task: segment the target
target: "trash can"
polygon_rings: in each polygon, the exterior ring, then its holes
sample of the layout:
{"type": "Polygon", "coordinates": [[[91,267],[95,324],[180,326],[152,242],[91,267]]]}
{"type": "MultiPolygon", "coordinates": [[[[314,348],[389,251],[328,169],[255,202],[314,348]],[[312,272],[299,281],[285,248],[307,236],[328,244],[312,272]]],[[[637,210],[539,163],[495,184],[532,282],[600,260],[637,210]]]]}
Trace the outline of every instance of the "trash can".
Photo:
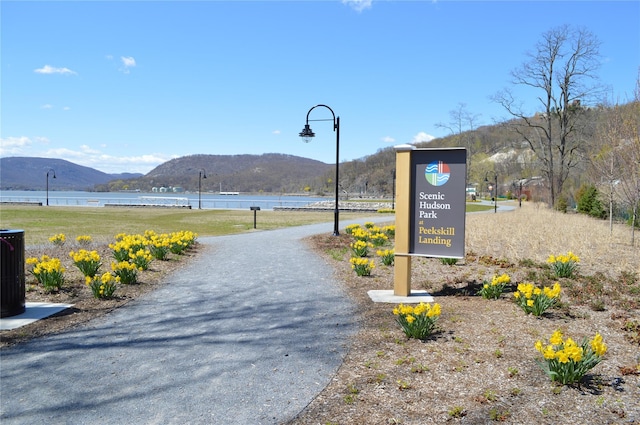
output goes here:
{"type": "Polygon", "coordinates": [[[10,230],[0,229],[0,267],[1,271],[0,280],[0,300],[1,306],[0,317],[6,317],[18,315],[25,311],[25,255],[24,230],[10,230]]]}

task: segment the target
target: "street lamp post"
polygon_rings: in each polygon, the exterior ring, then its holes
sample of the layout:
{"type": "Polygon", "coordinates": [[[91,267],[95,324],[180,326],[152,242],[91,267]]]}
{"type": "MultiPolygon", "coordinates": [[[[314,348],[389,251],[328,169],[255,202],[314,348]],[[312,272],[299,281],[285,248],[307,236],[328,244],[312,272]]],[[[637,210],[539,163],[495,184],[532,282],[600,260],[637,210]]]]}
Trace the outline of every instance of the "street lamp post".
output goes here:
{"type": "Polygon", "coordinates": [[[522,179],[520,179],[519,184],[519,193],[518,191],[519,197],[518,195],[519,201],[519,206],[521,209],[522,203],[522,190],[523,184],[522,179]]]}
{"type": "Polygon", "coordinates": [[[52,174],[52,178],[54,178],[55,180],[56,176],[55,172],[53,169],[49,169],[46,174],[46,206],[49,206],[49,176],[51,172],[52,174]]]}
{"type": "MultiPolygon", "coordinates": [[[[497,173],[494,172],[494,185],[495,189],[494,204],[494,213],[497,213],[497,204],[498,184],[498,178],[497,173]]],[[[488,173],[486,174],[485,175],[485,180],[484,178],[485,183],[489,183],[489,181],[487,177],[488,173]]]]}
{"type": "Polygon", "coordinates": [[[201,209],[201,182],[203,178],[207,179],[204,169],[200,169],[199,173],[198,190],[199,197],[198,198],[198,209],[201,209]]]}
{"type": "Polygon", "coordinates": [[[315,135],[309,125],[309,116],[312,110],[318,107],[323,107],[328,109],[332,115],[332,119],[322,119],[310,120],[313,121],[333,121],[333,129],[336,134],[336,161],[335,184],[335,194],[334,217],[334,229],[333,236],[339,236],[339,204],[338,206],[339,198],[339,146],[340,124],[340,117],[335,115],[332,109],[326,105],[320,104],[312,107],[308,112],[306,118],[306,123],[304,129],[299,134],[305,143],[310,142],[315,135]]]}

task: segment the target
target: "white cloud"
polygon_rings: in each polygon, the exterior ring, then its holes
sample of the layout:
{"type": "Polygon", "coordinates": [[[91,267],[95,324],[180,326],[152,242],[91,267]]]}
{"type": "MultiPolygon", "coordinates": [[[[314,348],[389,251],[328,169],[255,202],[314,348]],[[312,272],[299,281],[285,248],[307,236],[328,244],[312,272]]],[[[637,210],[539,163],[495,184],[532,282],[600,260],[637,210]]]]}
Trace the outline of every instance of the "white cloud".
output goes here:
{"type": "Polygon", "coordinates": [[[101,152],[97,150],[91,148],[87,145],[81,145],[80,148],[83,153],[88,154],[100,154],[101,152]]]}
{"type": "Polygon", "coordinates": [[[17,137],[0,138],[0,156],[10,156],[21,155],[24,148],[31,146],[32,142],[29,138],[25,136],[17,137]]]}
{"type": "Polygon", "coordinates": [[[0,139],[0,156],[21,156],[34,157],[57,158],[66,160],[76,164],[96,169],[108,173],[147,173],[157,166],[171,159],[179,157],[175,155],[168,155],[160,153],[153,153],[135,156],[114,156],[85,144],[80,146],[76,149],[62,148],[46,148],[50,141],[42,136],[35,139],[39,144],[35,144],[28,136],[4,138],[0,139]]]}
{"type": "Polygon", "coordinates": [[[45,104],[41,106],[41,109],[52,109],[53,107],[53,105],[49,104],[45,104]]]}
{"type": "Polygon", "coordinates": [[[381,140],[386,143],[393,144],[397,141],[393,138],[389,136],[386,136],[381,139],[381,140]]]}
{"type": "Polygon", "coordinates": [[[136,62],[134,58],[132,57],[127,57],[121,56],[120,58],[124,67],[123,72],[125,73],[129,73],[129,68],[137,67],[136,66],[136,62]]]}
{"type": "Polygon", "coordinates": [[[342,3],[347,5],[351,7],[358,12],[360,12],[366,9],[371,8],[373,0],[342,0],[342,3]]]}
{"type": "Polygon", "coordinates": [[[424,132],[419,132],[419,133],[415,135],[410,143],[413,144],[424,142],[429,142],[435,139],[435,137],[424,132]]]}
{"type": "Polygon", "coordinates": [[[73,150],[65,148],[49,149],[40,156],[60,158],[81,165],[93,168],[108,173],[121,173],[125,172],[134,173],[146,173],[161,164],[178,156],[174,155],[168,155],[157,153],[134,156],[114,156],[92,148],[87,145],[82,145],[79,150],[73,150]]]}
{"type": "Polygon", "coordinates": [[[274,130],[272,133],[272,134],[277,135],[281,134],[281,131],[279,130],[274,130]]]}
{"type": "Polygon", "coordinates": [[[35,73],[44,74],[56,74],[73,75],[77,75],[77,73],[68,68],[64,67],[61,68],[53,67],[49,65],[45,65],[44,67],[40,68],[34,70],[35,73]]]}

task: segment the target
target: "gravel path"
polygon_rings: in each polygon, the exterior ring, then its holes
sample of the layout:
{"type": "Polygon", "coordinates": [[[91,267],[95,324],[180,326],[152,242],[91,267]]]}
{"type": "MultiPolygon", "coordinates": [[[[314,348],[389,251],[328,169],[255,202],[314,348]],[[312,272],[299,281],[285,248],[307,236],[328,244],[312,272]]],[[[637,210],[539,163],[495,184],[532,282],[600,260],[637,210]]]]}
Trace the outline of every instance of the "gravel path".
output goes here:
{"type": "MultiPolygon", "coordinates": [[[[168,277],[169,284],[83,327],[51,337],[42,338],[2,351],[0,361],[0,422],[4,425],[19,424],[277,424],[296,416],[326,385],[345,357],[349,338],[357,329],[352,306],[333,277],[331,268],[309,250],[301,240],[305,236],[332,231],[331,225],[323,224],[229,236],[198,238],[204,250],[189,266],[168,277]]],[[[389,217],[379,216],[356,221],[388,221],[389,217]]]]}

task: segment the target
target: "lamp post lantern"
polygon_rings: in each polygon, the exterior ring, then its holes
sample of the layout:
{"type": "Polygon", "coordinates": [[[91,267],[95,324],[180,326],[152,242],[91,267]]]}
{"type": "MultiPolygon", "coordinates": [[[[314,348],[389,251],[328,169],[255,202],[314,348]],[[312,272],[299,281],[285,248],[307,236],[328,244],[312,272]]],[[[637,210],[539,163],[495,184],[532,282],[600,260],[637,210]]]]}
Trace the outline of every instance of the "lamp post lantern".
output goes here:
{"type": "Polygon", "coordinates": [[[336,134],[336,161],[335,184],[335,194],[334,217],[334,228],[333,235],[338,237],[339,233],[339,154],[339,146],[340,124],[340,116],[336,117],[334,111],[327,105],[320,104],[312,107],[308,112],[306,118],[306,123],[303,130],[298,134],[306,144],[316,135],[309,126],[309,121],[333,121],[333,129],[336,134]],[[309,120],[309,116],[312,110],[318,107],[324,107],[330,111],[332,115],[332,119],[323,119],[309,120]]]}
{"type": "Polygon", "coordinates": [[[204,169],[200,169],[199,173],[198,188],[198,209],[201,209],[201,182],[203,178],[206,179],[206,174],[204,169]]]}
{"type": "Polygon", "coordinates": [[[46,206],[49,206],[49,176],[51,172],[52,174],[52,178],[54,178],[55,180],[56,176],[55,172],[53,169],[49,169],[46,174],[46,206]]]}
{"type": "MultiPolygon", "coordinates": [[[[497,204],[498,184],[498,177],[497,173],[494,172],[494,186],[495,190],[494,203],[494,213],[497,213],[497,204]]],[[[490,173],[486,173],[488,174],[485,174],[485,180],[484,178],[485,183],[489,183],[487,176],[490,173]]],[[[491,186],[489,186],[489,190],[491,190],[491,186]]]]}

